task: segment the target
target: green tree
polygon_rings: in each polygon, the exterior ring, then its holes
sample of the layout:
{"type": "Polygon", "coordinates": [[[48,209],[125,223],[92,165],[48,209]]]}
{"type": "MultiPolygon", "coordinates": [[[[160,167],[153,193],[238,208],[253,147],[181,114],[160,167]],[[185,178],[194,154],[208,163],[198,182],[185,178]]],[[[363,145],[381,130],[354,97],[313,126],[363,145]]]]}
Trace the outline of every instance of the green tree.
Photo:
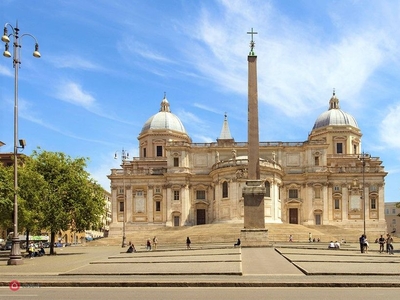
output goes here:
{"type": "Polygon", "coordinates": [[[25,228],[26,236],[26,246],[28,246],[29,238],[30,233],[40,234],[42,229],[43,216],[44,216],[43,202],[46,197],[47,183],[41,175],[35,169],[35,161],[30,157],[24,157],[24,165],[18,169],[18,225],[20,233],[25,228]]]}
{"type": "Polygon", "coordinates": [[[8,228],[12,227],[13,209],[14,190],[13,183],[14,182],[13,175],[13,167],[6,167],[0,164],[0,217],[1,215],[0,222],[0,227],[4,228],[8,228]]]}
{"type": "Polygon", "coordinates": [[[43,177],[45,183],[45,195],[40,206],[43,214],[41,217],[41,226],[51,232],[51,243],[50,254],[55,253],[53,248],[56,234],[60,231],[64,231],[69,229],[73,231],[81,232],[87,229],[98,228],[99,221],[104,212],[104,199],[102,187],[90,178],[90,174],[85,170],[87,158],[71,158],[63,153],[42,151],[40,149],[33,152],[32,158],[34,162],[34,170],[43,177]]]}

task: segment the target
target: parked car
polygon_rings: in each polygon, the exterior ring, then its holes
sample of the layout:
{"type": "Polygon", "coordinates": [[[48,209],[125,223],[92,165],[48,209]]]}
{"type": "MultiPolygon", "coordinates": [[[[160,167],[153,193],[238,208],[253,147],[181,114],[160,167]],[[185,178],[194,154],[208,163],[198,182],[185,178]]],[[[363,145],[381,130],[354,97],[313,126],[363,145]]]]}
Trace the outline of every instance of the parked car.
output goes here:
{"type": "Polygon", "coordinates": [[[12,241],[7,241],[5,245],[4,246],[3,250],[7,250],[5,251],[10,250],[11,250],[12,246],[12,241]]]}

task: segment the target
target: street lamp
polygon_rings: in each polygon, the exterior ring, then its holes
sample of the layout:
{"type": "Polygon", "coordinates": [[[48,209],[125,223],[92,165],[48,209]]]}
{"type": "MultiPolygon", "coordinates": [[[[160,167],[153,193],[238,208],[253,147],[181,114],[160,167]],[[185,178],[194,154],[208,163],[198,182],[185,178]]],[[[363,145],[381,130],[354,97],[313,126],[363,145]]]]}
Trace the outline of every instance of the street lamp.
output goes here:
{"type": "Polygon", "coordinates": [[[14,194],[13,225],[12,247],[9,260],[8,261],[8,265],[18,265],[23,263],[20,248],[20,243],[18,231],[18,162],[17,160],[18,148],[25,148],[25,143],[24,139],[19,141],[21,147],[18,146],[18,70],[20,66],[20,53],[21,45],[18,40],[25,36],[31,36],[35,41],[35,49],[33,53],[33,57],[40,58],[41,56],[39,50],[39,46],[36,39],[33,35],[27,33],[19,35],[18,21],[15,27],[8,23],[4,24],[4,32],[1,39],[5,44],[5,50],[2,55],[8,58],[12,56],[9,50],[10,37],[13,37],[13,66],[15,71],[14,82],[14,194]],[[12,32],[8,35],[8,30],[8,26],[12,32]]]}
{"type": "Polygon", "coordinates": [[[366,206],[365,187],[365,167],[366,163],[365,161],[370,158],[370,155],[366,153],[365,154],[363,150],[362,154],[359,155],[358,158],[362,163],[362,190],[361,199],[363,202],[363,231],[365,237],[366,235],[366,206]]]}
{"type": "MultiPolygon", "coordinates": [[[[122,236],[122,245],[120,246],[125,247],[126,245],[126,202],[125,183],[125,173],[124,164],[127,159],[129,159],[129,154],[126,150],[122,149],[121,154],[122,163],[123,171],[123,226],[122,231],[123,229],[122,236]]],[[[118,151],[116,151],[114,156],[114,160],[118,158],[118,151]]]]}

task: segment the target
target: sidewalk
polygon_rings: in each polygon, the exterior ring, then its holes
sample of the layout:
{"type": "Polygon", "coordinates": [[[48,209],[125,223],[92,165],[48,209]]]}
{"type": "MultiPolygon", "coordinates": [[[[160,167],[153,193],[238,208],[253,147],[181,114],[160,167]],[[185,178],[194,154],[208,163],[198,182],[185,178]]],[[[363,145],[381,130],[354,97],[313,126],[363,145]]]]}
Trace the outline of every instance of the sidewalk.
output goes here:
{"type": "Polygon", "coordinates": [[[97,247],[83,246],[59,248],[56,256],[47,256],[24,260],[24,264],[17,266],[7,266],[7,253],[2,252],[0,262],[0,286],[7,286],[15,279],[22,285],[57,286],[101,286],[106,287],[133,286],[238,286],[283,287],[287,286],[332,287],[357,287],[361,286],[382,287],[400,287],[400,257],[398,253],[391,255],[380,253],[371,247],[369,254],[360,254],[356,245],[346,245],[346,249],[336,250],[328,250],[322,245],[297,244],[293,243],[264,248],[234,248],[229,244],[194,245],[190,251],[178,246],[159,247],[157,251],[147,251],[139,248],[137,253],[125,253],[126,249],[118,246],[101,246],[97,247]]]}

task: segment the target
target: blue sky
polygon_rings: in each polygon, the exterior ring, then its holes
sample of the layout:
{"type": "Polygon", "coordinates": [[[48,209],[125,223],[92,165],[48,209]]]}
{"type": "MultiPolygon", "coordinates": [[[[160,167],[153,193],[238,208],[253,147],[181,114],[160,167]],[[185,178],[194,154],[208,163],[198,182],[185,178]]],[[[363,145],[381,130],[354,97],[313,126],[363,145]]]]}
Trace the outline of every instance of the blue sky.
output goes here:
{"type": "MultiPolygon", "coordinates": [[[[305,141],[318,116],[326,110],[334,87],[342,109],[355,117],[363,134],[363,150],[381,159],[389,174],[386,178],[386,201],[399,201],[400,181],[400,28],[398,24],[400,1],[317,1],[261,0],[246,1],[224,0],[155,0],[141,1],[115,0],[25,1],[2,0],[0,4],[1,21],[15,26],[17,19],[21,33],[32,33],[39,42],[42,58],[36,60],[32,55],[34,40],[26,36],[22,39],[21,66],[19,73],[19,138],[27,140],[26,155],[38,147],[46,150],[63,152],[73,157],[90,157],[88,170],[99,183],[109,191],[109,169],[119,167],[120,160],[114,160],[114,152],[125,149],[133,156],[138,156],[138,136],[145,121],[158,111],[165,91],[173,113],[179,117],[194,142],[214,142],[220,133],[224,117],[227,111],[232,136],[239,142],[247,141],[247,58],[250,36],[245,33],[253,28],[259,34],[255,36],[259,83],[260,141],[305,141]]],[[[13,152],[13,110],[14,72],[11,59],[0,57],[0,141],[6,143],[1,152],[13,152]]]]}

